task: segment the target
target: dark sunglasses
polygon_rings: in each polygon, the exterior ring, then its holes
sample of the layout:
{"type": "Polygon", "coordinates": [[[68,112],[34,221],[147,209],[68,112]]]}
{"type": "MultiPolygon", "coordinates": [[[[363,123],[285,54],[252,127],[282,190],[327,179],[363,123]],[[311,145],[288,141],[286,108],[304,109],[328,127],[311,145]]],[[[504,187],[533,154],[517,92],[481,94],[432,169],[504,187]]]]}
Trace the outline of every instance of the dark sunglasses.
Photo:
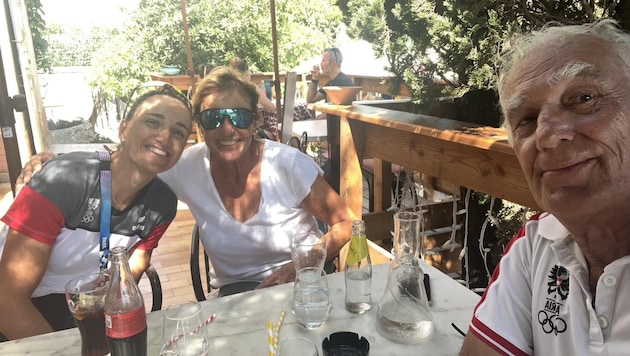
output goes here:
{"type": "Polygon", "coordinates": [[[186,105],[190,112],[192,112],[192,104],[186,95],[172,84],[166,82],[156,81],[150,81],[139,85],[134,88],[129,97],[128,103],[125,107],[122,118],[126,121],[127,115],[131,115],[138,105],[147,98],[154,95],[161,94],[167,95],[180,101],[186,105]]]}
{"type": "Polygon", "coordinates": [[[226,118],[230,120],[231,124],[235,127],[241,129],[245,129],[250,127],[255,118],[255,114],[251,111],[247,109],[237,108],[233,108],[231,109],[207,109],[199,113],[199,121],[202,127],[207,130],[213,130],[219,128],[223,123],[226,118]]]}

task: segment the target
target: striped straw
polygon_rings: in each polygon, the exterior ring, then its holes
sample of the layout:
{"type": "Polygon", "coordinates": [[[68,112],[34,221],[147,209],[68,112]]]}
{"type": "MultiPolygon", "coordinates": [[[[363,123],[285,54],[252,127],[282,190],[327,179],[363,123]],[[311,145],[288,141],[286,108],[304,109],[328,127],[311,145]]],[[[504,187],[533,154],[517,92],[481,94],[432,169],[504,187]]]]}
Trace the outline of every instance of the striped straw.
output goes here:
{"type": "Polygon", "coordinates": [[[269,352],[269,356],[275,356],[275,353],[276,345],[274,341],[273,330],[274,330],[272,321],[268,321],[268,336],[269,352]]]}
{"type": "Polygon", "coordinates": [[[280,316],[279,320],[275,328],[274,339],[274,343],[276,348],[279,342],[279,334],[286,314],[286,310],[283,309],[280,316]]]}
{"type": "MultiPolygon", "coordinates": [[[[211,316],[202,323],[197,326],[193,331],[192,333],[194,334],[198,333],[201,329],[209,324],[216,318],[216,314],[212,314],[211,316]]],[[[181,334],[172,338],[168,341],[168,346],[172,345],[179,340],[185,336],[186,335],[181,334]]]]}

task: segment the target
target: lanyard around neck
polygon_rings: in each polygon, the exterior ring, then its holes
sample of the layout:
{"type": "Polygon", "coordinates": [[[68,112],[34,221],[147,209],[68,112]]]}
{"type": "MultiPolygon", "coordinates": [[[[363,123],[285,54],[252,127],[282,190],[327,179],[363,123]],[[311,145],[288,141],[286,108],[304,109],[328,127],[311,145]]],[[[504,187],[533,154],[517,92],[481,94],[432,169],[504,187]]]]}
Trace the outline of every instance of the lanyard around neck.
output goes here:
{"type": "Polygon", "coordinates": [[[110,165],[111,159],[109,152],[98,152],[100,163],[101,207],[100,232],[100,258],[99,256],[100,273],[104,272],[107,268],[109,257],[109,242],[111,233],[110,229],[111,221],[111,196],[112,192],[111,185],[111,169],[110,165]]]}

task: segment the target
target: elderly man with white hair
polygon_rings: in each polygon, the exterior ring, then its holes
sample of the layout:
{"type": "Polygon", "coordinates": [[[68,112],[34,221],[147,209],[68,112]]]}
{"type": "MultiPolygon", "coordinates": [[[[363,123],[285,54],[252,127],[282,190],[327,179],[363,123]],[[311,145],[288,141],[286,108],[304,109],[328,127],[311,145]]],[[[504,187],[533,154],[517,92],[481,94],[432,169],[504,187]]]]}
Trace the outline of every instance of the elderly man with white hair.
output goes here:
{"type": "Polygon", "coordinates": [[[510,243],[482,299],[475,310],[472,322],[460,355],[623,355],[630,350],[630,48],[630,37],[611,20],[603,20],[596,23],[576,26],[548,26],[539,31],[516,38],[502,58],[499,82],[500,102],[513,147],[534,197],[544,212],[532,218],[510,243]]]}

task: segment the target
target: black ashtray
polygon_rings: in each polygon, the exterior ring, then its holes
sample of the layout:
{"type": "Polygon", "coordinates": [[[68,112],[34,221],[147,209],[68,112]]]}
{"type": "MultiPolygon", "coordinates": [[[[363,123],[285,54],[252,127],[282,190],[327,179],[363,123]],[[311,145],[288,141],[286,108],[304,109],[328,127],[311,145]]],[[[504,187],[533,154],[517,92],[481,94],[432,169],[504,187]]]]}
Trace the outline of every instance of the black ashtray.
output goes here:
{"type": "Polygon", "coordinates": [[[369,343],[365,337],[359,337],[358,333],[350,332],[334,332],[322,341],[322,348],[324,356],[368,356],[369,352],[369,343]]]}

